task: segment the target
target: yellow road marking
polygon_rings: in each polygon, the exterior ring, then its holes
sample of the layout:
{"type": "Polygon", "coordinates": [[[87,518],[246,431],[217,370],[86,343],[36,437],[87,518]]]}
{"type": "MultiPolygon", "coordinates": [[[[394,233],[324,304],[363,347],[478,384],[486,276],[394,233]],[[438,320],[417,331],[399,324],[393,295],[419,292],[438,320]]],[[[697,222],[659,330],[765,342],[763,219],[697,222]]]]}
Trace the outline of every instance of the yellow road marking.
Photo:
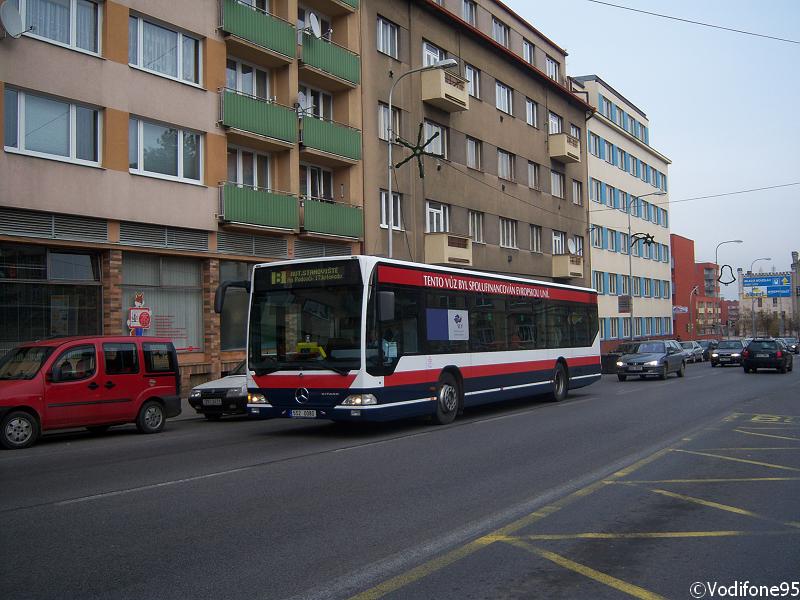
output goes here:
{"type": "Polygon", "coordinates": [[[644,480],[607,481],[610,483],[621,485],[672,483],[714,483],[737,482],[768,482],[791,481],[800,481],[800,477],[757,477],[753,478],[707,478],[685,479],[644,480]]]}
{"type": "Polygon", "coordinates": [[[539,548],[521,540],[515,539],[505,540],[508,543],[554,563],[560,566],[634,597],[644,600],[664,600],[664,597],[643,588],[609,575],[550,551],[539,548]]]}
{"type": "MultiPolygon", "coordinates": [[[[700,451],[709,452],[724,451],[765,451],[788,450],[800,450],[800,446],[785,447],[729,447],[707,448],[700,448],[695,450],[700,451]]],[[[747,433],[746,431],[741,433],[747,433]]]]}
{"type": "Polygon", "coordinates": [[[652,492],[669,497],[724,511],[765,521],[777,523],[793,527],[798,527],[798,524],[793,522],[783,523],[777,520],[754,512],[749,510],[729,505],[719,503],[707,500],[660,489],[651,489],[652,492]]]}
{"type": "Polygon", "coordinates": [[[794,419],[799,417],[792,415],[781,415],[763,414],[753,413],[753,417],[749,420],[752,422],[767,423],[790,423],[794,422],[794,419]]]}
{"type": "Polygon", "coordinates": [[[782,470],[786,470],[796,472],[800,472],[800,468],[798,468],[770,463],[726,456],[716,454],[680,449],[674,449],[672,451],[690,454],[715,458],[731,461],[777,469],[782,470]]]}
{"type": "MultiPolygon", "coordinates": [[[[726,530],[718,531],[694,531],[672,532],[630,532],[620,533],[590,532],[571,534],[544,534],[524,535],[521,539],[538,541],[542,540],[549,541],[581,539],[611,540],[618,539],[670,539],[751,536],[772,535],[799,535],[800,531],[790,530],[766,531],[726,530]]],[[[507,538],[499,541],[507,541],[511,538],[507,538]]]]}
{"type": "Polygon", "coordinates": [[[614,473],[604,480],[600,480],[586,486],[505,526],[440,556],[385,581],[352,597],[351,600],[373,600],[394,592],[454,563],[493,543],[503,540],[512,534],[560,510],[575,500],[585,497],[603,487],[608,483],[613,482],[656,460],[666,454],[670,449],[664,448],[614,473]]]}
{"type": "Polygon", "coordinates": [[[747,431],[737,428],[733,431],[748,435],[766,437],[770,438],[787,440],[796,441],[800,441],[800,438],[789,436],[782,436],[773,434],[769,434],[759,433],[752,431],[747,431]]]}

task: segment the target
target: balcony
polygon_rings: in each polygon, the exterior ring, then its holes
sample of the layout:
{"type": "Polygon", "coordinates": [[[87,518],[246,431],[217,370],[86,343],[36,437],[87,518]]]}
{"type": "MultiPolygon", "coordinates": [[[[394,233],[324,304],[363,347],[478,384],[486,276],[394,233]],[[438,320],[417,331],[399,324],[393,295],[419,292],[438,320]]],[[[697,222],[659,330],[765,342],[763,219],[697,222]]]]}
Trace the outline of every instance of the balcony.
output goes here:
{"type": "Polygon", "coordinates": [[[472,239],[447,233],[427,233],[425,236],[425,262],[429,264],[468,266],[472,266],[472,239]]]}
{"type": "Polygon", "coordinates": [[[270,191],[265,189],[225,182],[219,187],[219,208],[218,219],[222,224],[246,228],[260,228],[293,231],[299,231],[299,213],[298,199],[294,196],[284,193],[270,191]]]}
{"type": "Polygon", "coordinates": [[[583,278],[584,274],[584,265],[583,256],[571,254],[562,254],[558,255],[553,255],[553,265],[552,278],[583,278]]]}
{"type": "Polygon", "coordinates": [[[309,33],[302,33],[302,56],[300,64],[300,77],[303,81],[330,91],[339,91],[355,88],[360,82],[360,56],[345,48],[323,38],[317,38],[309,33]]]}
{"type": "Polygon", "coordinates": [[[359,6],[359,0],[305,0],[302,4],[307,8],[322,14],[332,16],[332,17],[351,14],[357,10],[359,6]]]}
{"type": "Polygon", "coordinates": [[[295,145],[297,141],[297,117],[294,109],[275,103],[231,90],[225,89],[220,92],[220,123],[228,129],[228,137],[230,141],[260,150],[275,151],[285,150],[295,145]]]}
{"type": "Polygon", "coordinates": [[[455,112],[469,110],[469,96],[467,88],[467,79],[443,69],[434,69],[421,72],[422,94],[422,100],[447,112],[455,112]]]}
{"type": "Polygon", "coordinates": [[[354,128],[331,121],[322,120],[312,117],[305,117],[300,120],[301,126],[301,157],[305,160],[311,160],[319,164],[332,167],[341,167],[350,166],[361,160],[361,132],[354,128]]]}
{"type": "Polygon", "coordinates": [[[580,146],[580,141],[576,138],[565,133],[559,133],[555,134],[550,134],[548,143],[550,158],[565,163],[576,163],[580,162],[581,153],[580,146]]]}
{"type": "Polygon", "coordinates": [[[303,207],[303,228],[306,232],[320,235],[358,239],[362,239],[364,226],[363,211],[361,207],[343,203],[339,203],[311,198],[305,198],[302,203],[303,207]]]}
{"type": "Polygon", "coordinates": [[[220,13],[220,27],[226,39],[229,50],[238,56],[259,65],[270,67],[282,66],[293,61],[296,56],[296,29],[293,24],[238,0],[221,0],[220,13]]]}

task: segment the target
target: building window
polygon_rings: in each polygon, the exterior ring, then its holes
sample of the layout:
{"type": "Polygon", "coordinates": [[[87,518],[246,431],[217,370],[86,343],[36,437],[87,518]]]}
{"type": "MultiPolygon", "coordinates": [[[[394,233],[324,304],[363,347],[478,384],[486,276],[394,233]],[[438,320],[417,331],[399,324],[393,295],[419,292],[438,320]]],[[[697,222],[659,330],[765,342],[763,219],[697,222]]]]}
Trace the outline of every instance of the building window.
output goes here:
{"type": "Polygon", "coordinates": [[[517,222],[516,220],[500,217],[500,246],[507,248],[517,248],[517,222]]]}
{"type": "MultiPolygon", "coordinates": [[[[220,346],[222,350],[231,350],[244,349],[246,345],[246,338],[249,295],[245,290],[238,288],[228,288],[222,312],[220,316],[220,346]]],[[[250,280],[253,265],[244,262],[220,261],[219,268],[219,281],[235,281],[250,280]]]]}
{"type": "Polygon", "coordinates": [[[546,72],[549,77],[554,80],[559,81],[560,79],[560,66],[558,62],[553,58],[548,55],[546,58],[546,72]]]}
{"type": "Polygon", "coordinates": [[[100,111],[94,108],[6,87],[4,91],[4,148],[8,151],[15,151],[43,158],[48,158],[89,165],[98,165],[100,160],[99,154],[100,142],[100,111]]]}
{"type": "Polygon", "coordinates": [[[597,203],[601,203],[602,197],[602,184],[599,180],[592,178],[590,181],[590,200],[591,200],[597,203]]]}
{"type": "Polygon", "coordinates": [[[11,4],[17,4],[24,23],[27,29],[26,35],[74,49],[99,54],[99,37],[100,33],[99,20],[100,10],[97,2],[85,0],[20,0],[16,3],[12,0],[11,4]]]}
{"type": "Polygon", "coordinates": [[[622,279],[622,287],[621,291],[622,295],[629,295],[630,279],[628,275],[623,275],[621,279],[622,279]]]}
{"type": "Polygon", "coordinates": [[[530,250],[533,252],[542,253],[542,226],[530,224],[530,229],[530,250]]]}
{"type": "Polygon", "coordinates": [[[465,77],[467,80],[467,87],[469,95],[477,99],[480,99],[480,70],[469,64],[465,64],[465,77]]]}
{"type": "Polygon", "coordinates": [[[396,107],[392,106],[391,119],[389,113],[389,104],[379,103],[378,122],[379,138],[385,141],[394,141],[398,136],[400,129],[400,112],[396,107]]]}
{"type": "Polygon", "coordinates": [[[534,101],[529,98],[526,98],[526,123],[534,127],[538,127],[538,104],[534,101]]]}
{"type": "Polygon", "coordinates": [[[377,51],[397,59],[398,57],[398,26],[394,23],[380,16],[377,19],[377,51]]]}
{"type": "Polygon", "coordinates": [[[609,141],[604,141],[605,147],[605,161],[611,164],[614,164],[614,147],[609,141]]]}
{"type": "MultiPolygon", "coordinates": [[[[611,339],[615,339],[619,337],[619,320],[616,318],[610,318],[611,330],[611,339]]],[[[616,295],[615,291],[612,295],[616,295]]]]}
{"type": "Polygon", "coordinates": [[[496,81],[496,108],[507,114],[512,115],[513,113],[513,89],[498,81],[496,81]]]}
{"type": "Polygon", "coordinates": [[[300,194],[302,198],[309,198],[315,200],[333,201],[333,190],[332,192],[333,179],[332,172],[319,166],[300,164],[300,194]]]}
{"type": "Polygon", "coordinates": [[[570,135],[579,141],[580,141],[582,137],[581,134],[581,128],[576,125],[571,123],[570,126],[570,135]]]}
{"type": "Polygon", "coordinates": [[[572,180],[572,200],[573,204],[581,206],[583,205],[582,186],[582,182],[576,180],[572,180]]]}
{"type": "Polygon", "coordinates": [[[511,181],[514,181],[515,177],[515,155],[501,149],[498,149],[498,177],[511,181]]]}
{"type": "Polygon", "coordinates": [[[331,120],[333,116],[333,99],[331,94],[305,85],[300,85],[298,93],[299,112],[302,117],[313,117],[322,120],[331,120]]]}
{"type": "MultiPolygon", "coordinates": [[[[202,352],[204,339],[201,261],[192,259],[131,253],[125,252],[122,261],[122,307],[134,306],[134,300],[137,293],[143,293],[145,303],[151,310],[153,327],[145,333],[170,338],[179,352],[202,352]]],[[[128,315],[126,310],[122,310],[123,327],[128,315]]]]}
{"type": "Polygon", "coordinates": [[[481,170],[482,166],[482,144],[480,140],[467,136],[466,140],[467,144],[467,167],[478,170],[481,170]]]}
{"type": "Polygon", "coordinates": [[[494,17],[492,19],[492,36],[494,40],[505,47],[509,47],[509,28],[506,24],[494,17]]]}
{"type": "Polygon", "coordinates": [[[202,159],[203,151],[202,134],[168,125],[146,121],[137,117],[131,117],[129,123],[129,167],[131,173],[194,183],[199,183],[202,179],[202,159]]]}
{"type": "Polygon", "coordinates": [[[551,111],[549,111],[549,116],[548,120],[549,128],[549,134],[555,134],[563,132],[563,121],[562,117],[551,111]]]}
{"type": "Polygon", "coordinates": [[[633,296],[637,297],[641,296],[641,278],[639,277],[633,277],[633,296]]]}
{"type": "MultiPolygon", "coordinates": [[[[605,318],[599,318],[599,328],[600,340],[604,340],[608,338],[607,325],[606,327],[607,322],[605,318]]],[[[599,289],[598,292],[601,293],[599,289]]]]}
{"type": "Polygon", "coordinates": [[[463,0],[463,4],[462,15],[465,21],[473,26],[477,26],[477,3],[473,0],[463,0]]]}
{"type": "Polygon", "coordinates": [[[264,70],[235,59],[227,59],[226,64],[226,87],[231,90],[262,99],[269,99],[269,73],[264,70]]]}
{"type": "Polygon", "coordinates": [[[631,318],[629,317],[625,317],[622,319],[623,325],[623,337],[625,338],[629,338],[630,336],[631,322],[631,318]]]}
{"type": "Polygon", "coordinates": [[[422,60],[424,66],[430,66],[438,62],[446,59],[446,52],[441,48],[427,41],[423,41],[423,53],[422,60]]]}
{"type": "Polygon", "coordinates": [[[588,150],[591,154],[595,156],[599,156],[600,140],[599,136],[595,134],[589,133],[589,143],[588,150]]]}
{"type": "Polygon", "coordinates": [[[625,160],[626,152],[620,148],[617,148],[617,165],[619,169],[625,171],[625,160]]]}
{"type": "Polygon", "coordinates": [[[573,236],[573,240],[575,247],[575,255],[579,256],[583,256],[584,250],[584,236],[575,234],[573,236]]]}
{"type": "Polygon", "coordinates": [[[591,228],[591,237],[592,247],[599,249],[603,248],[602,247],[602,227],[594,225],[591,228]]]}
{"type": "Polygon", "coordinates": [[[227,148],[227,181],[240,185],[265,189],[270,189],[270,171],[269,156],[264,154],[232,146],[227,148]]]}
{"type": "Polygon", "coordinates": [[[533,189],[540,190],[541,189],[540,176],[540,167],[538,164],[528,160],[528,186],[533,189]]]}
{"type": "Polygon", "coordinates": [[[426,151],[431,153],[440,155],[444,159],[448,159],[448,146],[447,141],[448,133],[447,128],[431,121],[424,120],[425,140],[429,140],[433,135],[438,134],[426,147],[426,151]]]}
{"type": "Polygon", "coordinates": [[[606,98],[601,96],[600,113],[604,116],[610,119],[612,112],[612,105],[610,101],[606,98]]]}
{"type": "Polygon", "coordinates": [[[484,216],[483,212],[469,210],[469,237],[476,243],[483,243],[484,216]]]}
{"type": "Polygon", "coordinates": [[[147,21],[141,17],[131,16],[129,20],[129,65],[180,81],[197,85],[201,84],[201,44],[200,40],[183,33],[147,21]]]}
{"type": "Polygon", "coordinates": [[[449,206],[441,203],[430,200],[426,202],[426,233],[449,232],[449,206]]]}
{"type": "Polygon", "coordinates": [[[551,170],[551,195],[555,197],[561,198],[565,198],[564,175],[554,170],[551,170]]]}
{"type": "Polygon", "coordinates": [[[627,233],[621,233],[620,236],[619,251],[623,254],[628,254],[629,250],[629,238],[627,233]]]}
{"type": "Polygon", "coordinates": [[[606,188],[606,197],[607,195],[606,203],[609,207],[614,208],[616,196],[616,190],[613,186],[607,185],[606,188]]]}
{"type": "MultiPolygon", "coordinates": [[[[603,294],[605,290],[604,289],[604,273],[600,271],[595,271],[593,279],[594,287],[598,293],[603,294]]],[[[600,319],[601,323],[603,323],[604,319],[600,319]]]]}
{"type": "Polygon", "coordinates": [[[647,297],[651,297],[651,279],[649,278],[644,278],[644,296],[647,297]]]}
{"type": "MultiPolygon", "coordinates": [[[[394,192],[392,194],[393,201],[392,212],[392,218],[393,224],[392,229],[397,230],[402,230],[402,214],[401,209],[402,203],[401,198],[401,194],[394,192]]],[[[381,228],[388,228],[389,216],[388,190],[380,190],[381,208],[381,228]]]]}
{"type": "Polygon", "coordinates": [[[552,241],[553,242],[552,249],[552,255],[562,255],[566,253],[566,233],[562,231],[553,230],[552,241]]]}
{"type": "Polygon", "coordinates": [[[523,56],[524,60],[530,64],[534,64],[535,60],[534,59],[534,45],[529,40],[525,39],[523,41],[523,56]]]}
{"type": "Polygon", "coordinates": [[[607,229],[608,243],[608,249],[612,252],[617,252],[617,232],[611,229],[607,229]]]}

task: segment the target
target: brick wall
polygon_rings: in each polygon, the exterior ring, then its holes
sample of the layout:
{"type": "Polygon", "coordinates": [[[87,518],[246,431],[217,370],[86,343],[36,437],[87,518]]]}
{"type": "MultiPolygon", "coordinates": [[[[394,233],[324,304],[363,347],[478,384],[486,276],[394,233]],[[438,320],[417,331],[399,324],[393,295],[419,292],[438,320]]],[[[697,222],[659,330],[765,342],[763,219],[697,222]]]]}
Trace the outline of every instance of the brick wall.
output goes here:
{"type": "Polygon", "coordinates": [[[122,252],[118,250],[109,250],[102,253],[103,319],[103,334],[108,335],[125,335],[129,333],[124,326],[122,299],[122,252]]]}

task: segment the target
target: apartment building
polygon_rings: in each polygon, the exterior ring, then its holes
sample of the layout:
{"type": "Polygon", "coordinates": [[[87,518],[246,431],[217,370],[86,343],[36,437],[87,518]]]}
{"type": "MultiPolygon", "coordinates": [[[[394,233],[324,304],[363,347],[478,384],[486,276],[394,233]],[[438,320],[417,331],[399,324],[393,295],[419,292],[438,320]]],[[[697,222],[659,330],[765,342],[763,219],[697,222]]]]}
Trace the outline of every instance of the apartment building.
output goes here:
{"type": "Polygon", "coordinates": [[[244,295],[231,298],[221,318],[212,311],[214,291],[221,279],[243,279],[256,261],[358,253],[363,240],[360,31],[358,0],[141,0],[14,0],[28,31],[20,39],[0,39],[0,105],[3,145],[0,174],[0,353],[21,341],[59,335],[141,333],[170,337],[178,348],[185,384],[214,377],[244,358],[246,306],[244,295]],[[149,307],[150,320],[129,324],[131,307],[149,307]]]}
{"type": "Polygon", "coordinates": [[[672,337],[672,321],[668,180],[667,171],[671,161],[650,145],[650,125],[645,113],[596,74],[573,78],[572,85],[576,93],[584,94],[596,111],[587,123],[589,221],[592,282],[600,295],[598,303],[602,352],[615,348],[620,340],[644,337],[672,337]]]}
{"type": "MultiPolygon", "coordinates": [[[[583,261],[584,237],[587,231],[586,119],[593,107],[567,89],[566,52],[503,4],[492,0],[375,0],[361,5],[362,55],[363,85],[364,185],[365,249],[368,254],[387,255],[390,230],[394,258],[472,268],[498,273],[518,274],[580,285],[591,285],[583,261]],[[420,125],[425,140],[438,134],[427,149],[442,156],[424,158],[424,179],[413,161],[394,170],[391,201],[388,192],[388,140],[398,137],[416,142],[420,125]],[[436,69],[399,78],[403,73],[447,59],[456,59],[459,67],[444,71],[436,69]],[[390,112],[389,91],[397,81],[390,112]]],[[[397,143],[392,154],[395,165],[410,151],[397,143]]]]}
{"type": "Polygon", "coordinates": [[[670,234],[672,257],[673,305],[674,309],[673,329],[676,336],[686,340],[708,338],[719,338],[722,324],[722,304],[716,264],[708,262],[695,262],[694,240],[675,234],[670,234]]]}

